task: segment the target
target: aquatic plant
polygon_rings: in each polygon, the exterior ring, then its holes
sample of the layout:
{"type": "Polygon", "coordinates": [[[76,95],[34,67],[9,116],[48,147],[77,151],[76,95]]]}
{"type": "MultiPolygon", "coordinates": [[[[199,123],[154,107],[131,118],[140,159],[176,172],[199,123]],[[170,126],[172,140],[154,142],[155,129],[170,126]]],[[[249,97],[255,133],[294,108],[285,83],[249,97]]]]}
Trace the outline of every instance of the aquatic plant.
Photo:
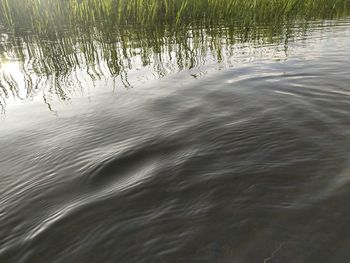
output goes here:
{"type": "Polygon", "coordinates": [[[212,23],[234,21],[242,23],[264,22],[287,19],[295,17],[310,19],[314,18],[338,16],[348,12],[350,5],[350,0],[228,0],[67,0],[63,1],[51,0],[2,0],[1,7],[4,21],[11,25],[27,25],[42,31],[49,25],[63,25],[81,23],[93,23],[100,22],[106,24],[128,24],[132,23],[153,24],[158,23],[177,24],[212,23]]]}

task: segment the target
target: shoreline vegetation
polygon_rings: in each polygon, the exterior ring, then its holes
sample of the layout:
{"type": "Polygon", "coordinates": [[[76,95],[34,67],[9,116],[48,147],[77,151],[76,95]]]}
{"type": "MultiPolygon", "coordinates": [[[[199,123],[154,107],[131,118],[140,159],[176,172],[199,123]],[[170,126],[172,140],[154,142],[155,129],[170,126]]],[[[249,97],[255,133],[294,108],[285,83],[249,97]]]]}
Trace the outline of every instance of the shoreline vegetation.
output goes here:
{"type": "Polygon", "coordinates": [[[52,0],[2,0],[0,8],[4,22],[9,26],[31,27],[39,31],[56,27],[60,25],[92,24],[100,23],[104,25],[117,25],[136,24],[148,25],[161,24],[174,25],[213,24],[225,22],[239,22],[240,24],[263,23],[287,20],[296,18],[309,20],[313,19],[338,17],[347,14],[350,9],[350,0],[344,0],[229,0],[66,0],[62,1],[52,0]]]}
{"type": "Polygon", "coordinates": [[[22,100],[30,99],[39,94],[43,96],[45,103],[53,96],[66,101],[80,84],[77,71],[84,71],[91,81],[105,77],[119,78],[122,87],[132,86],[128,81],[128,72],[138,67],[150,67],[159,78],[172,72],[197,67],[210,54],[219,62],[223,60],[223,53],[234,57],[231,47],[238,43],[281,43],[287,50],[290,39],[295,36],[307,34],[310,21],[346,17],[350,12],[350,0],[165,0],[10,0],[2,0],[0,4],[0,109],[4,110],[7,102],[11,98],[22,100]],[[11,73],[4,70],[11,63],[17,64],[20,80],[11,73]]]}

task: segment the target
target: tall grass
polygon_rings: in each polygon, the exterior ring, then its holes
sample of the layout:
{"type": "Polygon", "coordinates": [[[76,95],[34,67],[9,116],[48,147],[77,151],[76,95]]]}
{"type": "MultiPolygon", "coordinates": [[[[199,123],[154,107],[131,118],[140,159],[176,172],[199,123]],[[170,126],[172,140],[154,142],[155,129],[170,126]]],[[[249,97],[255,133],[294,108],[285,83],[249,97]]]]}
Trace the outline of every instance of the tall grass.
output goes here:
{"type": "Polygon", "coordinates": [[[338,16],[347,12],[350,8],[350,0],[1,0],[1,10],[3,19],[7,24],[33,27],[37,29],[43,29],[48,26],[82,23],[91,23],[102,22],[116,24],[128,24],[132,23],[147,24],[163,24],[178,25],[198,23],[230,22],[234,21],[243,23],[264,22],[287,19],[297,17],[307,19],[338,16]]]}

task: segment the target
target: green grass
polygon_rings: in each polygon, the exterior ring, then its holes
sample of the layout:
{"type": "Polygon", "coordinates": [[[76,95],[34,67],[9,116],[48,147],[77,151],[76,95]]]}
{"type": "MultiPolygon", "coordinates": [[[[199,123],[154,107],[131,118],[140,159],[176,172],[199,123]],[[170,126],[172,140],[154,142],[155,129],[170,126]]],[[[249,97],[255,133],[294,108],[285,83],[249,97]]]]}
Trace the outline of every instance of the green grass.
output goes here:
{"type": "Polygon", "coordinates": [[[1,11],[3,19],[8,25],[27,27],[31,27],[37,30],[42,30],[59,25],[88,24],[99,22],[105,24],[132,24],[136,23],[144,25],[164,24],[173,25],[178,25],[202,23],[234,22],[247,23],[258,23],[289,19],[295,17],[310,19],[339,16],[347,12],[350,7],[350,0],[1,0],[1,11]]]}

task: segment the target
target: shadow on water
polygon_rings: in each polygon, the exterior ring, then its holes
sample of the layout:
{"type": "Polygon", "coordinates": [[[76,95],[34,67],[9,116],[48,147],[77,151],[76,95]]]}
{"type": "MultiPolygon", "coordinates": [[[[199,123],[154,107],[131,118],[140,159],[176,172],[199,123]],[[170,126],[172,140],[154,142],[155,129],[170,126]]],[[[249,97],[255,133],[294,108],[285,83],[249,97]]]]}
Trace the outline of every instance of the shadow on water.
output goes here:
{"type": "MultiPolygon", "coordinates": [[[[342,17],[348,13],[349,1],[282,1],[221,1],[215,4],[210,1],[148,1],[142,4],[139,0],[129,1],[75,1],[9,1],[1,2],[0,70],[0,106],[4,112],[6,104],[16,101],[20,101],[41,97],[51,110],[50,102],[54,99],[68,100],[75,94],[83,94],[98,81],[112,81],[114,86],[128,88],[134,85],[127,76],[132,72],[136,72],[139,79],[160,78],[177,71],[194,68],[214,61],[231,66],[238,62],[256,47],[268,47],[272,43],[279,44],[284,58],[288,56],[288,43],[295,38],[304,38],[311,24],[307,21],[325,18],[342,17]]],[[[201,73],[195,73],[193,77],[199,77],[201,73]]]]}

